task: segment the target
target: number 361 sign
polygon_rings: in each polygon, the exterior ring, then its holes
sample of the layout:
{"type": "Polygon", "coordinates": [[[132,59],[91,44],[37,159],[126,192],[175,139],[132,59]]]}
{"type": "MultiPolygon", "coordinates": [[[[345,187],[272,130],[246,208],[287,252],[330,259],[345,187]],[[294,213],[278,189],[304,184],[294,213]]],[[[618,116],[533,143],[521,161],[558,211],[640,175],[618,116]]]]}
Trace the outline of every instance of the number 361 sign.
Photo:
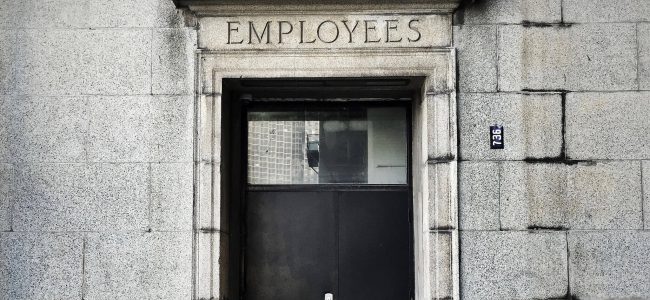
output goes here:
{"type": "Polygon", "coordinates": [[[490,126],[490,148],[493,149],[504,149],[504,138],[503,134],[504,134],[503,126],[499,125],[494,125],[490,126]]]}

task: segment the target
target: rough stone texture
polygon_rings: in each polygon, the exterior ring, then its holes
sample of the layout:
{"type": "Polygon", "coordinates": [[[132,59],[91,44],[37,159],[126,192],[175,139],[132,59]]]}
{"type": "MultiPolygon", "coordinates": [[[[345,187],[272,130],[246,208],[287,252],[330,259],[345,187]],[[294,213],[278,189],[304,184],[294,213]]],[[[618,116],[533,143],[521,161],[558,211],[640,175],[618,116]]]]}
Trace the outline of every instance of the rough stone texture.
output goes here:
{"type": "Polygon", "coordinates": [[[481,1],[468,7],[464,12],[464,24],[486,24],[505,23],[509,24],[526,22],[545,23],[556,23],[561,21],[561,0],[500,0],[498,1],[481,1]]]}
{"type": "Polygon", "coordinates": [[[520,232],[466,231],[461,233],[461,253],[460,257],[461,293],[465,299],[532,299],[562,298],[567,292],[567,261],[566,238],[565,233],[559,232],[540,232],[534,233],[520,232]]]}
{"type": "Polygon", "coordinates": [[[86,231],[145,230],[149,224],[148,216],[149,194],[147,164],[35,164],[18,166],[16,179],[13,184],[17,185],[15,198],[13,220],[14,231],[86,231]]]}
{"type": "Polygon", "coordinates": [[[650,21],[650,1],[644,0],[618,0],[614,1],[608,0],[563,0],[563,13],[565,22],[574,23],[581,23],[604,22],[608,23],[615,22],[646,22],[650,21]]]}
{"type": "Polygon", "coordinates": [[[6,233],[0,233],[0,287],[0,299],[24,300],[39,299],[82,299],[82,250],[83,239],[81,234],[73,233],[6,233]]]}
{"type": "Polygon", "coordinates": [[[0,127],[0,162],[10,162],[10,155],[9,132],[10,116],[11,112],[9,108],[11,104],[9,96],[4,96],[0,95],[0,124],[3,124],[0,127]]]}
{"type": "Polygon", "coordinates": [[[152,209],[152,229],[155,231],[176,231],[181,230],[188,231],[192,231],[193,203],[193,163],[184,163],[162,164],[155,163],[151,165],[152,189],[151,193],[152,209]]]}
{"type": "Polygon", "coordinates": [[[127,97],[95,97],[90,100],[90,119],[88,157],[90,161],[102,161],[145,162],[149,161],[164,162],[192,162],[193,134],[193,96],[129,96],[127,97]]]}
{"type": "Polygon", "coordinates": [[[499,44],[499,88],[503,91],[536,90],[553,90],[592,91],[623,90],[637,89],[637,52],[635,24],[576,24],[568,27],[557,26],[547,27],[500,26],[498,38],[499,44]]]}
{"type": "Polygon", "coordinates": [[[461,230],[500,230],[499,215],[499,164],[495,162],[461,162],[458,169],[459,181],[459,225],[461,230]]]}
{"type": "Polygon", "coordinates": [[[650,24],[645,23],[637,24],[637,35],[639,46],[638,53],[639,51],[639,75],[639,86],[641,90],[650,90],[650,24]]]}
{"type": "Polygon", "coordinates": [[[86,248],[86,299],[191,299],[192,269],[192,232],[169,232],[157,233],[89,233],[86,248]]]}
{"type": "Polygon", "coordinates": [[[87,101],[85,97],[26,96],[25,96],[9,96],[8,107],[9,121],[5,129],[11,142],[9,145],[12,161],[70,162],[79,162],[85,160],[85,145],[88,126],[87,101]]]}
{"type": "MultiPolygon", "coordinates": [[[[0,29],[0,94],[8,94],[13,87],[14,83],[15,69],[14,65],[15,61],[14,57],[15,53],[15,50],[13,46],[16,42],[16,32],[11,30],[6,30],[0,29]]],[[[4,10],[0,9],[0,19],[3,19],[2,14],[4,10]]]]}
{"type": "Polygon", "coordinates": [[[567,169],[564,164],[531,164],[523,162],[503,162],[501,171],[500,200],[500,207],[501,225],[504,230],[525,230],[531,228],[553,228],[557,229],[569,227],[570,217],[569,201],[566,199],[567,169]]]}
{"type": "Polygon", "coordinates": [[[486,25],[488,26],[454,26],[454,45],[457,51],[459,86],[459,92],[496,92],[497,86],[497,70],[496,65],[497,61],[496,26],[486,25]]]}
{"type": "Polygon", "coordinates": [[[572,159],[650,159],[650,105],[650,92],[621,92],[619,93],[571,93],[567,95],[566,110],[566,139],[567,155],[572,159]]]}
{"type": "Polygon", "coordinates": [[[469,160],[483,159],[488,160],[521,159],[528,158],[557,157],[560,153],[562,144],[561,107],[561,97],[557,94],[505,94],[501,93],[479,94],[462,93],[458,95],[459,101],[458,108],[459,114],[460,138],[460,155],[462,159],[469,160]],[[505,149],[497,150],[490,149],[489,125],[499,124],[504,126],[504,133],[505,149]]]}
{"type": "Polygon", "coordinates": [[[11,186],[12,178],[15,176],[14,173],[13,165],[10,164],[0,163],[0,231],[7,231],[11,230],[11,202],[12,204],[11,196],[12,184],[11,186]]]}
{"type": "Polygon", "coordinates": [[[643,177],[643,185],[641,188],[643,191],[643,219],[645,223],[643,229],[650,229],[650,161],[642,161],[642,168],[641,173],[643,177]]]}
{"type": "Polygon", "coordinates": [[[172,1],[158,0],[122,0],[118,1],[86,0],[81,2],[69,0],[59,1],[27,0],[20,1],[0,0],[0,24],[0,28],[76,28],[137,27],[162,27],[177,26],[181,24],[182,19],[176,11],[172,1]]]}
{"type": "Polygon", "coordinates": [[[193,156],[194,53],[196,36],[193,29],[177,28],[183,26],[183,19],[171,0],[128,0],[112,1],[32,0],[18,1],[0,0],[0,299],[191,299],[191,277],[193,172],[191,163],[193,156]],[[146,239],[138,232],[150,231],[185,231],[181,233],[150,233],[146,239]]]}
{"type": "Polygon", "coordinates": [[[453,258],[452,232],[431,232],[429,238],[430,247],[429,268],[430,280],[429,284],[432,292],[431,299],[448,299],[453,297],[453,258]]]}
{"type": "Polygon", "coordinates": [[[20,50],[20,54],[16,63],[18,71],[15,76],[17,93],[26,94],[57,95],[100,94],[114,95],[133,94],[151,94],[151,30],[139,29],[118,30],[114,29],[80,30],[56,30],[26,29],[19,30],[15,48],[20,50]]]}
{"type": "Polygon", "coordinates": [[[567,199],[571,213],[571,229],[642,229],[642,206],[640,165],[638,161],[615,161],[613,162],[600,162],[596,164],[579,164],[572,168],[567,177],[567,199]]]}
{"type": "Polygon", "coordinates": [[[189,29],[181,29],[173,28],[171,29],[160,29],[154,30],[154,36],[152,44],[153,49],[152,64],[152,83],[153,94],[192,94],[194,87],[194,51],[197,47],[196,40],[196,31],[189,29]]]}
{"type": "Polygon", "coordinates": [[[650,232],[644,231],[615,231],[583,232],[577,231],[568,233],[568,239],[570,254],[570,269],[571,291],[573,295],[580,299],[646,299],[650,292],[650,259],[647,254],[650,249],[650,232]]]}
{"type": "Polygon", "coordinates": [[[541,228],[562,229],[642,229],[642,210],[640,198],[640,170],[638,161],[619,161],[617,162],[581,163],[575,165],[539,163],[511,162],[502,163],[501,175],[500,210],[502,228],[508,230],[521,230],[541,228]]]}

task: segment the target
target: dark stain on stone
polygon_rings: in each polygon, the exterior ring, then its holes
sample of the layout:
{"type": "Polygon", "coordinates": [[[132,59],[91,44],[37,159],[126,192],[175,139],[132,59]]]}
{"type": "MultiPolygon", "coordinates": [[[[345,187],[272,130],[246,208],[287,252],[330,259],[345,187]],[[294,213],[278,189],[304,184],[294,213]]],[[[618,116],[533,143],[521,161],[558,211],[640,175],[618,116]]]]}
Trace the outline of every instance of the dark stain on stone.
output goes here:
{"type": "Polygon", "coordinates": [[[221,232],[218,229],[214,228],[207,228],[203,227],[205,228],[200,228],[199,231],[203,233],[216,233],[221,232]]]}
{"type": "Polygon", "coordinates": [[[531,21],[522,21],[522,26],[527,27],[551,27],[554,25],[551,23],[533,22],[531,21]]]}
{"type": "Polygon", "coordinates": [[[433,157],[429,157],[428,160],[430,162],[435,162],[439,163],[450,162],[455,160],[455,156],[450,154],[446,154],[448,155],[433,157]]]}
{"type": "Polygon", "coordinates": [[[440,226],[438,227],[430,227],[430,230],[437,231],[452,231],[457,229],[451,226],[440,226]]]}
{"type": "Polygon", "coordinates": [[[573,295],[569,292],[568,292],[563,296],[558,297],[540,298],[536,298],[536,300],[580,300],[577,296],[573,295]]]}
{"type": "Polygon", "coordinates": [[[540,226],[532,225],[527,227],[528,230],[532,230],[535,231],[539,230],[552,231],[564,231],[568,230],[568,228],[563,226],[540,226]]]}

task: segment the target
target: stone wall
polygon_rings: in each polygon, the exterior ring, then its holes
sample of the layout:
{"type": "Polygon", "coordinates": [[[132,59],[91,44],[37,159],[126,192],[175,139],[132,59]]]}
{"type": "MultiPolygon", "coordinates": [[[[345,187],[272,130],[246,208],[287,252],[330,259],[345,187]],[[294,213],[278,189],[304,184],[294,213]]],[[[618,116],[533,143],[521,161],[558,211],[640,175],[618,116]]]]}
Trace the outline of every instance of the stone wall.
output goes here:
{"type": "Polygon", "coordinates": [[[196,37],[193,29],[184,28],[183,20],[170,0],[0,1],[0,299],[187,299],[191,298],[194,92],[194,53],[196,37]]]}
{"type": "MultiPolygon", "coordinates": [[[[0,261],[0,299],[190,299],[192,292],[192,259],[194,83],[196,32],[186,26],[171,0],[0,1],[0,261]]],[[[482,0],[457,11],[454,24],[454,44],[458,51],[460,277],[462,299],[643,298],[650,296],[650,186],[650,0],[482,0]],[[488,126],[496,122],[505,126],[505,150],[488,149],[488,126]]]]}
{"type": "Polygon", "coordinates": [[[650,296],[650,218],[650,51],[650,0],[493,0],[474,3],[455,13],[454,42],[458,50],[459,81],[458,86],[459,137],[460,141],[459,196],[461,299],[550,299],[574,297],[580,299],[644,299],[650,296]],[[489,150],[488,126],[494,123],[505,125],[505,150],[489,150]]]}

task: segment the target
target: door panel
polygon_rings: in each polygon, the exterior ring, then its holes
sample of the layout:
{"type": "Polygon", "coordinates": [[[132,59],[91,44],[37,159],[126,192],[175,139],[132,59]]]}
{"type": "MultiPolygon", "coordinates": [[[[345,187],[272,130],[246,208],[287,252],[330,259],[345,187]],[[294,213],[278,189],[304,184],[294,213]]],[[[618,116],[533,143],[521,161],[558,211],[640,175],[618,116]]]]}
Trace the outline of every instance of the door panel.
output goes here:
{"type": "Polygon", "coordinates": [[[349,192],[340,192],[339,211],[339,292],[337,300],[355,300],[359,299],[388,300],[410,299],[411,258],[409,246],[411,235],[409,220],[409,201],[410,197],[408,191],[353,191],[349,192]]]}
{"type": "Polygon", "coordinates": [[[312,300],[323,299],[323,295],[328,292],[336,294],[338,252],[335,251],[337,243],[336,232],[336,212],[335,193],[331,192],[248,192],[247,203],[247,232],[245,254],[245,299],[254,300],[312,300]]]}

